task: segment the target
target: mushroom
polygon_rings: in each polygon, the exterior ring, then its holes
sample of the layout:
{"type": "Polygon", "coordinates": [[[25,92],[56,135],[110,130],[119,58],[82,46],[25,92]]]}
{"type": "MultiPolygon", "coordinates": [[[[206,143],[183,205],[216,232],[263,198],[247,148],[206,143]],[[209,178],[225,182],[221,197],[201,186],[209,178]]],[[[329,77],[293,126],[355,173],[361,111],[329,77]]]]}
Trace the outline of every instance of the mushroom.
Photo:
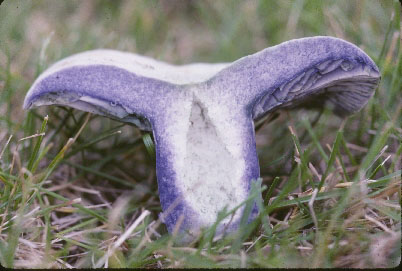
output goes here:
{"type": "MultiPolygon", "coordinates": [[[[171,233],[176,224],[180,220],[180,230],[192,234],[214,223],[220,210],[226,207],[230,210],[246,200],[249,195],[251,184],[259,178],[259,166],[255,142],[254,121],[278,109],[330,105],[336,114],[343,117],[360,110],[373,94],[380,80],[380,73],[374,62],[359,47],[340,39],[329,37],[312,37],[288,41],[242,58],[232,63],[214,64],[193,64],[181,66],[170,65],[147,57],[111,50],[91,50],[68,57],[56,63],[38,77],[27,94],[24,103],[24,109],[45,105],[62,105],[101,115],[132,124],[145,131],[152,131],[156,150],[156,165],[159,193],[163,212],[163,220],[171,233]]],[[[218,231],[237,229],[244,207],[238,209],[233,217],[224,219],[218,227],[218,231]]],[[[258,209],[255,202],[248,221],[256,216],[258,209]]]]}

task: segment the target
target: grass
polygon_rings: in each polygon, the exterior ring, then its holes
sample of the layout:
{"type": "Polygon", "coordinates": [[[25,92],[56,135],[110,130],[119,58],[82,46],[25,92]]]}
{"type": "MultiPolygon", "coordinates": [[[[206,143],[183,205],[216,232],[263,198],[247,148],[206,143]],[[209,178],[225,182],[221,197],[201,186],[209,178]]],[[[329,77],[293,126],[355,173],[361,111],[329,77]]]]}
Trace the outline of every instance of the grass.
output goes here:
{"type": "MultiPolygon", "coordinates": [[[[12,268],[155,267],[234,267],[356,267],[360,268],[391,267],[400,264],[401,228],[401,194],[402,110],[402,69],[400,5],[397,1],[182,1],[123,1],[56,1],[5,1],[0,8],[0,150],[0,265],[12,268]],[[374,96],[362,111],[344,120],[335,117],[330,111],[316,112],[305,111],[281,112],[259,126],[256,135],[261,171],[261,187],[255,187],[255,192],[262,191],[264,199],[258,219],[250,224],[242,223],[238,232],[220,239],[214,238],[214,225],[191,244],[181,245],[175,241],[176,235],[168,235],[165,227],[158,218],[161,211],[158,199],[152,138],[137,129],[114,121],[65,108],[49,107],[26,112],[21,109],[25,93],[38,75],[53,62],[73,53],[101,47],[135,52],[173,63],[230,61],[289,39],[313,35],[329,35],[347,39],[364,49],[376,62],[382,72],[382,80],[374,96]]],[[[231,213],[221,212],[219,219],[231,213]]]]}

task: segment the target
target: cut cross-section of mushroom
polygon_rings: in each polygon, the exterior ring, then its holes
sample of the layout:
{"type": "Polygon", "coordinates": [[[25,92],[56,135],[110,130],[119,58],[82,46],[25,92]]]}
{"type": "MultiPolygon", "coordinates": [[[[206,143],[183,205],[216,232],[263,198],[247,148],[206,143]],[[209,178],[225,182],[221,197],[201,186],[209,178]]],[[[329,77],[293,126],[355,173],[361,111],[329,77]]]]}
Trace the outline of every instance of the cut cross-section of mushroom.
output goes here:
{"type": "MultiPolygon", "coordinates": [[[[157,176],[160,197],[166,225],[171,232],[176,223],[183,218],[180,230],[193,234],[201,228],[213,224],[219,211],[226,207],[231,210],[249,197],[251,183],[259,178],[259,168],[254,135],[254,121],[277,109],[314,106],[331,105],[337,115],[345,116],[361,109],[372,95],[380,79],[380,73],[374,62],[361,50],[351,43],[331,37],[313,37],[289,41],[242,58],[232,63],[214,64],[196,64],[175,66],[137,55],[109,50],[97,50],[81,53],[61,60],[44,72],[35,82],[27,94],[24,108],[51,104],[68,106],[133,124],[144,130],[152,131],[155,139],[157,176]]],[[[244,210],[240,208],[232,218],[228,218],[219,225],[218,232],[225,228],[236,229],[244,210]]],[[[254,217],[258,211],[255,203],[249,219],[254,217]]]]}

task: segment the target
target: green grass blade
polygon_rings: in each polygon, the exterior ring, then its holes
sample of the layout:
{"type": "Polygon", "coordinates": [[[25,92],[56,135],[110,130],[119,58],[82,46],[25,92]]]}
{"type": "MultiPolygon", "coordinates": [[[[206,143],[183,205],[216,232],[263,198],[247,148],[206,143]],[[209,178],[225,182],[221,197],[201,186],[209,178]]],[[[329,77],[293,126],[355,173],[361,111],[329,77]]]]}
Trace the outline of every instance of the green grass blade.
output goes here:
{"type": "MultiPolygon", "coordinates": [[[[38,138],[33,151],[27,167],[29,171],[31,171],[32,174],[34,174],[33,167],[34,169],[34,164],[38,155],[39,150],[43,139],[43,135],[40,135],[38,138]]],[[[48,120],[48,116],[47,116],[45,117],[44,117],[43,121],[39,134],[44,134],[48,120]]]]}
{"type": "Polygon", "coordinates": [[[319,191],[321,191],[320,190],[324,184],[324,182],[328,175],[336,159],[337,153],[339,153],[339,149],[342,135],[343,134],[343,130],[338,130],[332,149],[329,159],[328,164],[327,162],[327,167],[317,187],[319,191]]]}

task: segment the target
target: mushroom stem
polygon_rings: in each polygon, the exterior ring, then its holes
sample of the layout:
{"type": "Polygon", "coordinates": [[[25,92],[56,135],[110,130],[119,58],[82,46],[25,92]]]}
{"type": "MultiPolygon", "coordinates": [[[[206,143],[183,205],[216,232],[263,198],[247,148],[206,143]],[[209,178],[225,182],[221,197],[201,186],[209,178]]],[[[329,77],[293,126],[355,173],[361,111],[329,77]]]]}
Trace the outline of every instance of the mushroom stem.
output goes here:
{"type": "MultiPolygon", "coordinates": [[[[156,161],[159,191],[162,207],[165,214],[164,219],[171,233],[179,216],[185,216],[181,228],[189,230],[189,234],[195,234],[200,228],[211,225],[216,221],[218,212],[224,209],[231,210],[247,199],[249,195],[251,181],[256,180],[259,176],[258,160],[254,138],[254,123],[246,111],[234,109],[229,102],[225,105],[211,101],[202,96],[193,93],[188,95],[186,101],[172,107],[166,112],[157,118],[153,125],[154,136],[156,144],[156,161]],[[173,204],[174,208],[169,208],[173,204]]],[[[219,225],[218,232],[225,227],[230,228],[238,223],[241,217],[243,208],[240,208],[235,214],[230,225],[227,225],[232,218],[227,218],[219,225]]],[[[188,93],[192,92],[190,87],[188,93]]],[[[253,214],[257,212],[256,207],[253,214]]]]}

